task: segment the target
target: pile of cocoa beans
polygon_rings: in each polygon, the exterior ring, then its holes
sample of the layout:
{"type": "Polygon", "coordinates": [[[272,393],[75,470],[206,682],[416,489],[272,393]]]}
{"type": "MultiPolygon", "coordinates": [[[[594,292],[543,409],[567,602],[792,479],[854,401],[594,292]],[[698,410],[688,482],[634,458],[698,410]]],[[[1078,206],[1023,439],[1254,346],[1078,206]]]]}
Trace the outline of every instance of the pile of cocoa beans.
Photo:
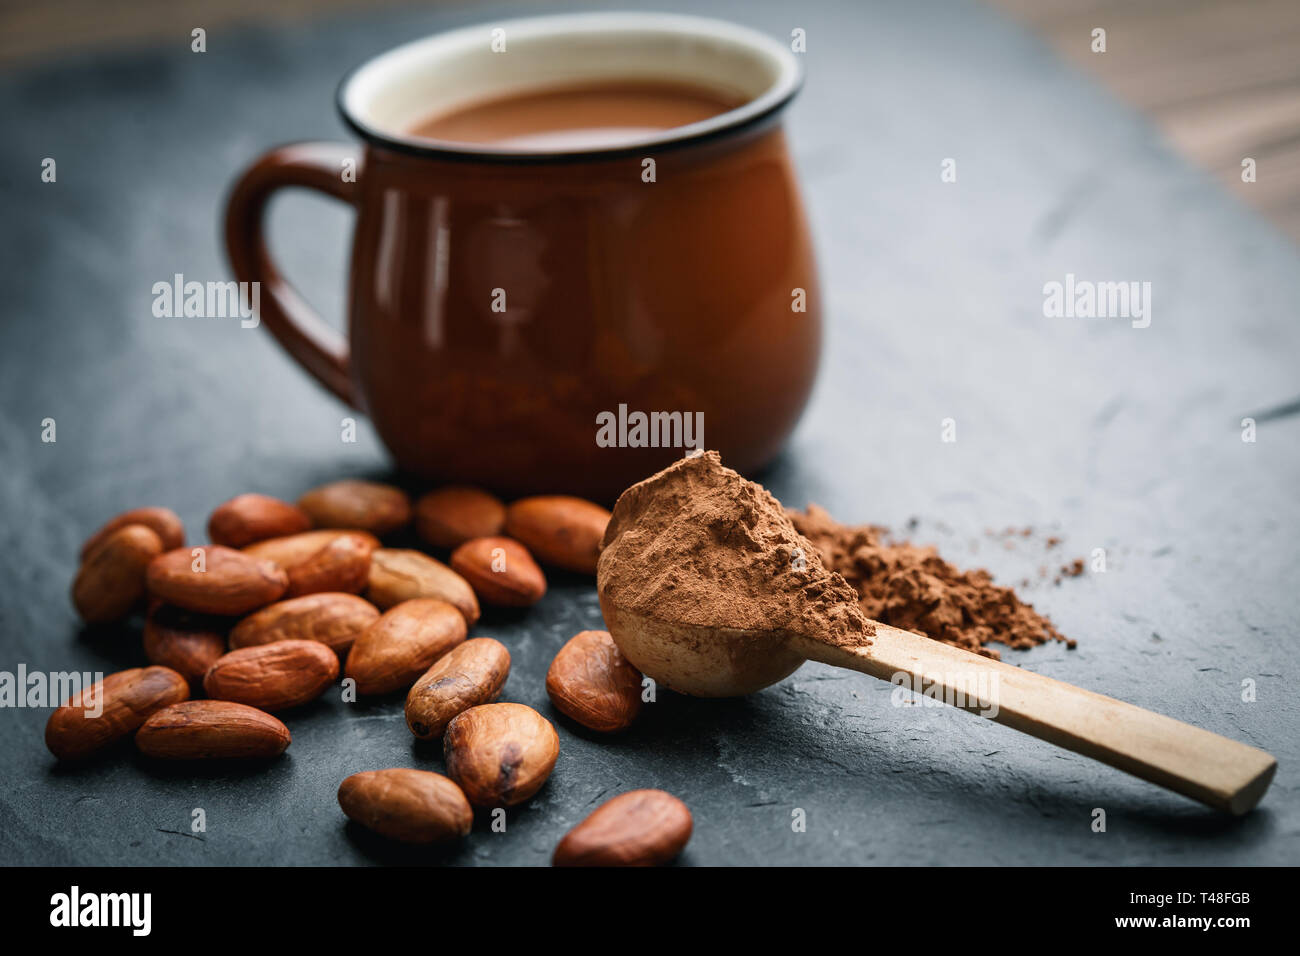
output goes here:
{"type": "MultiPolygon", "coordinates": [[[[165,507],[142,507],[115,516],[85,542],[71,596],[77,612],[90,625],[121,620],[143,610],[143,652],[152,665],[114,673],[70,698],[47,722],[45,744],[62,761],[85,759],[132,735],[140,752],[158,760],[271,760],[289,748],[292,734],[281,718],[340,684],[344,700],[405,693],[405,723],[416,738],[443,741],[446,775],[413,768],[366,770],[347,777],[337,795],[347,817],[389,839],[425,845],[467,836],[478,812],[524,804],[546,784],[560,753],[554,725],[530,706],[499,701],[510,672],[509,648],[490,637],[470,637],[483,605],[528,608],[548,591],[543,566],[594,576],[609,512],[595,503],[568,496],[537,496],[506,504],[482,488],[443,487],[413,501],[401,488],[373,481],[345,480],[314,488],[294,503],[252,492],[220,504],[208,519],[208,544],[187,545],[181,518],[165,507]],[[422,543],[449,556],[445,563],[422,550],[384,547],[384,540],[413,524],[422,543]]],[[[656,865],[675,858],[691,836],[692,816],[682,801],[660,790],[632,790],[609,800],[569,832],[553,853],[555,865],[656,865]]],[[[559,649],[546,676],[546,691],[557,712],[591,730],[609,735],[629,728],[643,705],[643,679],[605,631],[582,631],[559,649]]]]}

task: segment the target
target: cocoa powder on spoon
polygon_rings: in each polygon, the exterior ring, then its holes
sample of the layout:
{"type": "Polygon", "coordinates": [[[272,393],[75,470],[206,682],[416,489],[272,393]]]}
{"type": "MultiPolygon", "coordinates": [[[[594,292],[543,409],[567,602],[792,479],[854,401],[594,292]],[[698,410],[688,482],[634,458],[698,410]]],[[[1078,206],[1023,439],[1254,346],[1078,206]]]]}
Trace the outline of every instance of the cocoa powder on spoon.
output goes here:
{"type": "Polygon", "coordinates": [[[841,576],[825,567],[820,556],[796,530],[779,502],[769,492],[722,465],[717,451],[689,456],[625,492],[606,533],[600,573],[607,597],[628,610],[651,617],[706,627],[761,630],[814,627],[833,641],[847,646],[868,644],[875,628],[858,607],[858,595],[841,576]],[[634,514],[636,521],[623,525],[619,515],[634,514]]]}

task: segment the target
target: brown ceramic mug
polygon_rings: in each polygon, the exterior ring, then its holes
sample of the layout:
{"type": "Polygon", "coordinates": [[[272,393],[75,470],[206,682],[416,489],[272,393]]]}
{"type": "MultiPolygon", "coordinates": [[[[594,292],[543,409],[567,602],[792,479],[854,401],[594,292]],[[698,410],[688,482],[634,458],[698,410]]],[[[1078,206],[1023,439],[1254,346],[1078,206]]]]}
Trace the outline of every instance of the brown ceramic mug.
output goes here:
{"type": "Polygon", "coordinates": [[[660,14],[596,13],[517,20],[441,34],[399,47],[364,64],[345,79],[337,93],[340,112],[365,145],[302,143],[277,148],[256,161],[235,184],[227,205],[227,252],[238,280],[261,283],[261,319],[289,353],[337,397],[368,414],[399,466],[427,478],[480,485],[508,494],[565,492],[606,500],[697,444],[718,449],[733,468],[754,471],[775,455],[796,423],[814,382],[820,349],[820,315],[814,257],[780,117],[801,83],[795,57],[783,45],[756,32],[719,21],[660,14]],[[420,139],[408,131],[437,110],[553,85],[609,80],[669,80],[725,91],[743,104],[720,115],[612,148],[525,150],[420,139]],[[349,203],[356,209],[346,339],[321,320],[279,272],[267,250],[262,223],[269,198],[282,187],[307,187],[349,203]]]}

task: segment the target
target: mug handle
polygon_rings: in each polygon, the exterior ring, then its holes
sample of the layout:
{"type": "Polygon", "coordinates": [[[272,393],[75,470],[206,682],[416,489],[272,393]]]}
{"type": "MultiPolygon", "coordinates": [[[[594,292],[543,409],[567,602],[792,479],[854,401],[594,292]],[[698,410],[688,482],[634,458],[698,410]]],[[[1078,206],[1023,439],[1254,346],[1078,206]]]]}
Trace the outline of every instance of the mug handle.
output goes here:
{"type": "Polygon", "coordinates": [[[275,192],[288,186],[315,190],[357,207],[362,163],[356,147],[340,143],[305,142],[286,145],[267,152],[245,171],[233,187],[226,204],[225,236],[228,259],[238,281],[259,283],[260,318],[288,353],[326,388],[350,406],[358,407],[351,375],[350,351],[345,336],[328,325],[281,274],[268,252],[263,229],[267,204],[275,192]],[[356,182],[343,181],[344,160],[356,161],[356,182]]]}

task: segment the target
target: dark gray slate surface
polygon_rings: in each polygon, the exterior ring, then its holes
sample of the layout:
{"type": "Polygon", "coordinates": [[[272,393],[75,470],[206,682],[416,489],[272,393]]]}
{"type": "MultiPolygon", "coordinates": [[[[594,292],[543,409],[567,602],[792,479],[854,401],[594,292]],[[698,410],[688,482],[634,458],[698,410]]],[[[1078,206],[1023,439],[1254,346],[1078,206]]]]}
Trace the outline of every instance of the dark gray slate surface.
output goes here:
{"type": "MultiPolygon", "coordinates": [[[[1109,572],[1030,593],[1080,645],[1007,655],[1017,663],[1265,747],[1280,759],[1279,775],[1258,813],[1235,822],[1096,764],[955,711],[890,707],[890,687],[815,664],[752,699],[708,703],[666,695],[625,739],[598,742],[558,718],[563,752],[551,783],[498,834],[476,832],[451,861],[544,864],[559,836],[605,796],[640,785],[678,793],[697,815],[686,863],[1295,863],[1298,859],[1296,650],[1300,420],[1262,421],[1256,444],[1240,441],[1239,419],[1300,392],[1297,251],[1162,146],[1147,125],[1054,61],[1038,42],[974,3],[695,5],[781,35],[808,30],[808,86],[790,118],[820,248],[831,330],[817,398],[768,484],[788,504],[817,500],[841,517],[900,525],[909,518],[957,560],[988,563],[1008,583],[1037,572],[1042,543],[1005,550],[982,533],[1013,524],[1060,529],[1070,556],[1108,548],[1109,572]],[[1153,325],[1043,318],[1041,286],[1065,276],[1153,282],[1153,325]],[[955,157],[959,182],[940,184],[939,163],[955,157]],[[944,417],[958,421],[956,444],[938,441],[944,417]],[[1092,808],[1108,810],[1108,832],[1091,832],[1092,808]],[[807,833],[791,832],[792,809],[807,811],[807,833]],[[1257,682],[1258,702],[1241,702],[1242,680],[1257,682]]],[[[177,45],[0,76],[0,259],[5,315],[0,333],[0,669],[113,669],[142,662],[136,635],[84,636],[65,597],[80,540],[109,514],[144,502],[173,505],[198,534],[213,503],[246,489],[292,497],[313,483],[349,474],[384,474],[384,454],[364,424],[358,445],[339,444],[340,407],[300,375],[266,334],[219,321],[153,319],[150,285],[171,275],[224,278],[215,222],[223,189],[244,162],[279,140],[342,136],[330,100],[345,68],[401,40],[505,10],[499,7],[342,19],[305,28],[211,34],[206,56],[177,45]],[[58,158],[58,185],[39,183],[42,157],[58,158]],[[40,443],[44,417],[57,419],[58,443],[40,443]]],[[[441,768],[440,754],[413,747],[396,702],[354,707],[330,700],[292,719],[292,751],[268,770],[237,775],[157,770],[126,752],[85,769],[59,770],[40,742],[47,711],[0,711],[0,863],[323,864],[429,859],[396,852],[345,826],[333,794],[347,773],[397,764],[441,768]],[[189,834],[194,807],[207,811],[207,834],[189,834]]],[[[516,660],[506,697],[551,712],[542,674],[564,638],[601,622],[592,588],[570,580],[525,620],[490,619],[478,630],[508,643],[516,660]]],[[[340,314],[347,214],[320,201],[291,200],[274,219],[288,268],[332,316],[340,314]]]]}

